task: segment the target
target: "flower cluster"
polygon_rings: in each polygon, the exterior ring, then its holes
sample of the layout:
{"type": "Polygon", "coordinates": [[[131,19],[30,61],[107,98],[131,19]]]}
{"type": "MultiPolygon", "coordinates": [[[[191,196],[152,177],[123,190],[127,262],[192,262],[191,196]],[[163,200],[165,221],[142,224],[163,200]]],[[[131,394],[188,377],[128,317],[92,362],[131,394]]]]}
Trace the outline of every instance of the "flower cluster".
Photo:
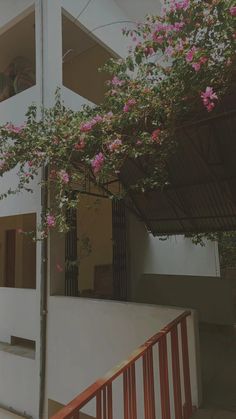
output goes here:
{"type": "Polygon", "coordinates": [[[215,101],[219,100],[218,99],[218,97],[215,92],[214,92],[212,87],[207,87],[205,91],[201,93],[201,97],[203,101],[203,103],[206,108],[208,112],[210,112],[214,109],[215,105],[215,101]]]}
{"type": "MultiPolygon", "coordinates": [[[[123,33],[131,38],[132,44],[130,51],[125,59],[112,60],[106,64],[105,70],[110,76],[103,102],[98,106],[87,106],[77,112],[65,109],[58,96],[54,108],[44,110],[44,120],[37,120],[37,107],[32,106],[27,113],[25,124],[19,126],[9,123],[0,128],[0,175],[16,167],[19,171],[19,184],[15,192],[25,189],[31,190],[31,181],[39,172],[43,165],[49,166],[49,176],[45,183],[49,190],[53,184],[54,198],[50,203],[43,225],[43,238],[51,228],[57,228],[61,231],[67,228],[65,216],[67,209],[77,205],[78,198],[71,193],[72,187],[85,184],[87,179],[105,192],[108,184],[123,173],[127,161],[134,160],[144,177],[129,187],[144,191],[151,188],[162,187],[168,182],[167,175],[168,160],[176,149],[175,138],[176,128],[190,118],[216,111],[217,105],[231,84],[235,73],[235,58],[236,38],[235,29],[236,6],[234,0],[166,0],[160,16],[150,16],[131,31],[124,29],[123,33]]],[[[116,192],[108,190],[110,196],[116,192]]],[[[6,196],[7,192],[2,194],[2,198],[6,196]]]]}

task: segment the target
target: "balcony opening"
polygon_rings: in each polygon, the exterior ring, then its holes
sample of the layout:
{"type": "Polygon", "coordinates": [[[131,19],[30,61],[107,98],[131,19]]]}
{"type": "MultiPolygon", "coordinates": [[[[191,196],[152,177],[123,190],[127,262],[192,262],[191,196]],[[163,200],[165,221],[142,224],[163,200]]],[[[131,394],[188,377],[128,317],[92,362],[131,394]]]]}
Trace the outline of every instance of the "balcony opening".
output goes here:
{"type": "Polygon", "coordinates": [[[124,206],[107,198],[97,197],[89,195],[82,195],[77,210],[71,210],[68,220],[71,226],[71,231],[65,235],[53,232],[51,236],[51,294],[55,295],[78,296],[88,298],[123,300],[127,300],[127,253],[126,232],[125,213],[124,206]]]}
{"type": "Polygon", "coordinates": [[[99,72],[99,68],[103,67],[109,58],[114,57],[110,50],[104,46],[90,33],[80,25],[78,21],[63,11],[62,16],[62,29],[63,51],[63,85],[83,97],[96,104],[99,104],[103,99],[106,88],[105,83],[109,78],[109,75],[104,72],[99,72]]]}
{"type": "Polygon", "coordinates": [[[17,288],[23,288],[36,289],[36,244],[29,235],[30,232],[35,231],[36,227],[36,214],[26,214],[0,218],[0,287],[17,288]]]}
{"type": "Polygon", "coordinates": [[[30,8],[20,16],[17,17],[0,28],[0,102],[5,100],[35,85],[36,81],[36,58],[35,35],[35,11],[30,8]]]}

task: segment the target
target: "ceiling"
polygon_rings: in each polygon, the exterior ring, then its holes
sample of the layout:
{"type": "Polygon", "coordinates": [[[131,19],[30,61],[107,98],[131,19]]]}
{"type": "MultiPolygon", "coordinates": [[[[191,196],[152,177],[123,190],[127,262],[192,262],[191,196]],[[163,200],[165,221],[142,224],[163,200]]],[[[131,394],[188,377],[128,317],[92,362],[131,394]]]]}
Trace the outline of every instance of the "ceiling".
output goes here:
{"type": "MultiPolygon", "coordinates": [[[[145,223],[149,231],[156,235],[162,235],[212,232],[219,231],[236,230],[236,143],[235,139],[236,121],[236,109],[235,105],[236,89],[226,96],[219,107],[211,116],[204,114],[204,118],[188,122],[176,132],[176,139],[179,147],[168,162],[168,174],[169,184],[162,189],[156,189],[144,193],[131,191],[130,195],[135,209],[139,216],[145,223]]],[[[121,171],[120,180],[128,187],[135,184],[137,180],[143,177],[147,166],[145,161],[129,161],[121,171]]]]}

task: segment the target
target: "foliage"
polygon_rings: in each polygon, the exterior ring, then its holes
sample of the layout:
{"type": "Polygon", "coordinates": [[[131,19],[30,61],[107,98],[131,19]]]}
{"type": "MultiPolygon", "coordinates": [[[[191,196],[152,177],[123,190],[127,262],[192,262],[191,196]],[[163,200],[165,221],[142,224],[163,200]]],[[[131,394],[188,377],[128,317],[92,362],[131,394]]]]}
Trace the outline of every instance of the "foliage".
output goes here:
{"type": "Polygon", "coordinates": [[[2,198],[25,189],[30,190],[30,182],[40,171],[41,167],[46,165],[50,170],[46,185],[54,194],[42,223],[42,237],[46,236],[49,230],[55,227],[61,232],[67,229],[65,213],[70,208],[77,205],[78,195],[72,195],[73,188],[83,184],[85,177],[104,191],[109,180],[116,178],[129,159],[139,159],[145,166],[145,175],[131,188],[137,188],[143,191],[158,186],[163,187],[168,181],[166,166],[169,158],[175,149],[175,129],[188,118],[196,118],[199,112],[212,112],[220,99],[230,85],[235,67],[235,26],[236,7],[232,0],[172,0],[165,3],[161,16],[148,16],[145,22],[139,24],[131,31],[124,29],[124,35],[132,37],[132,46],[126,59],[111,60],[104,68],[111,74],[103,104],[96,107],[85,107],[77,113],[64,108],[58,96],[55,107],[43,110],[43,117],[39,121],[36,106],[30,107],[25,124],[17,127],[10,123],[0,127],[0,175],[4,174],[17,166],[19,178],[19,184],[16,190],[9,190],[2,194],[2,198]]]}

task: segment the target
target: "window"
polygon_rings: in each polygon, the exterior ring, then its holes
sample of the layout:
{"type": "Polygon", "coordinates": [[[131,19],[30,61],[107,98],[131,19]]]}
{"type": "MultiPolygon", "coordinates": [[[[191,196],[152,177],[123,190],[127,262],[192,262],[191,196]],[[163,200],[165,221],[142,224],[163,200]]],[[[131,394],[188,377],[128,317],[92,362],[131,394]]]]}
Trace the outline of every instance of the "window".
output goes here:
{"type": "Polygon", "coordinates": [[[71,18],[63,11],[62,18],[63,55],[63,85],[76,93],[96,104],[100,103],[103,99],[106,87],[105,82],[110,77],[104,72],[99,72],[99,68],[103,67],[107,60],[112,57],[111,52],[95,39],[92,34],[83,29],[75,19],[71,18]]]}
{"type": "Polygon", "coordinates": [[[1,102],[35,85],[35,60],[35,12],[31,10],[24,14],[21,19],[17,18],[0,29],[0,102],[1,102]]]}
{"type": "Polygon", "coordinates": [[[25,214],[21,215],[8,217],[0,217],[0,286],[14,288],[36,288],[36,243],[26,234],[36,230],[36,214],[25,214]]]}

